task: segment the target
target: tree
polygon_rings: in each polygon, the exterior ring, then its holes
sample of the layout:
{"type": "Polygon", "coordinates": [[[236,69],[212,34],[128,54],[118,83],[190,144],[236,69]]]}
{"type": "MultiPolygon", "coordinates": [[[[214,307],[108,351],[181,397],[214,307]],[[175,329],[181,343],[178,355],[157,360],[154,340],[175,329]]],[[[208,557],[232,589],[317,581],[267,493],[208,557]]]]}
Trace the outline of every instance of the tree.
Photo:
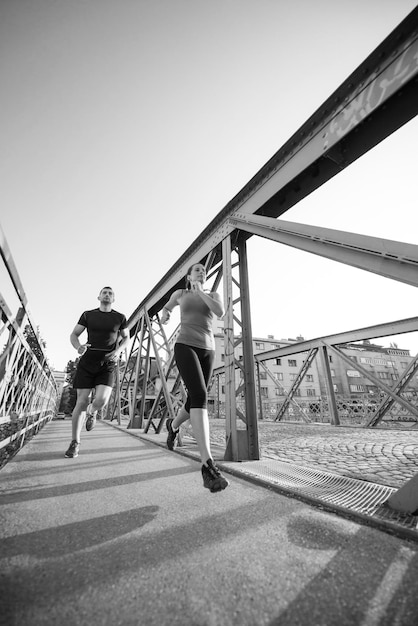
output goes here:
{"type": "Polygon", "coordinates": [[[73,383],[77,367],[80,358],[77,358],[75,361],[69,360],[66,367],[66,382],[72,385],[73,383]]]}
{"type": "Polygon", "coordinates": [[[76,390],[72,387],[79,359],[78,357],[75,361],[70,360],[67,364],[66,369],[66,381],[68,385],[64,387],[62,397],[60,408],[63,412],[68,413],[72,412],[76,403],[77,395],[76,390]]]}
{"type": "Polygon", "coordinates": [[[37,335],[30,324],[28,324],[24,327],[23,334],[32,352],[42,366],[44,364],[45,356],[42,349],[46,349],[46,342],[44,341],[39,333],[39,327],[37,327],[37,335]]]}

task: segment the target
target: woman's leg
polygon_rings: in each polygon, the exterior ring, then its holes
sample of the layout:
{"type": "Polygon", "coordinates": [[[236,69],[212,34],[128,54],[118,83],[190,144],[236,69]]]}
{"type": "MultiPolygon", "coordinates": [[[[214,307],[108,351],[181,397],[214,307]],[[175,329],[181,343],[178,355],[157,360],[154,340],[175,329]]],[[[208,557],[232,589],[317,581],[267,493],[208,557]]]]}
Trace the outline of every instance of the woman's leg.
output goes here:
{"type": "Polygon", "coordinates": [[[187,411],[184,405],[178,412],[171,424],[171,426],[174,431],[178,431],[178,430],[183,423],[190,419],[190,415],[187,411]]]}
{"type": "MultiPolygon", "coordinates": [[[[176,344],[175,349],[176,363],[183,380],[187,388],[190,399],[190,418],[193,431],[201,457],[202,463],[205,463],[212,458],[210,447],[209,430],[209,423],[207,411],[207,385],[210,379],[213,367],[214,353],[203,349],[197,349],[181,344],[176,344]]],[[[174,422],[174,427],[176,427],[178,422],[174,422]]],[[[185,416],[183,413],[180,419],[185,416]]]]}
{"type": "Polygon", "coordinates": [[[208,460],[212,459],[212,456],[210,448],[209,423],[207,409],[197,408],[190,408],[190,420],[192,425],[193,433],[195,437],[201,458],[202,464],[207,464],[208,460]]]}
{"type": "Polygon", "coordinates": [[[203,479],[203,486],[213,492],[219,492],[228,486],[228,481],[221,473],[213,460],[210,448],[209,423],[207,408],[207,388],[212,372],[214,357],[214,351],[194,348],[180,344],[176,344],[175,349],[177,366],[187,388],[190,400],[190,420],[201,458],[202,464],[201,470],[203,479]]]}

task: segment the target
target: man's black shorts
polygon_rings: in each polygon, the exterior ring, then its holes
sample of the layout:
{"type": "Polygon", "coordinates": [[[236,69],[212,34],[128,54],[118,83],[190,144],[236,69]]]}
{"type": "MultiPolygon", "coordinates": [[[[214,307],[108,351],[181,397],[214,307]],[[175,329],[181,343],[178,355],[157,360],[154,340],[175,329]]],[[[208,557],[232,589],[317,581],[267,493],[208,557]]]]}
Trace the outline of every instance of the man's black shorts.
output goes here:
{"type": "Polygon", "coordinates": [[[106,360],[103,353],[102,354],[90,351],[87,351],[80,359],[77,368],[73,383],[73,389],[91,389],[99,385],[105,385],[113,388],[115,377],[116,361],[106,360]]]}

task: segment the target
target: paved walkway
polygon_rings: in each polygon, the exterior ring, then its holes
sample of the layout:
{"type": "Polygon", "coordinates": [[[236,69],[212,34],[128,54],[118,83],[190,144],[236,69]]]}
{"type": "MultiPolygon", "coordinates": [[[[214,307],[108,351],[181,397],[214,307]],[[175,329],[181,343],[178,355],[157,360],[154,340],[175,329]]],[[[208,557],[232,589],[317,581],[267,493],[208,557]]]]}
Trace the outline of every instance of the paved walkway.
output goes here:
{"type": "Polygon", "coordinates": [[[191,458],[176,454],[100,421],[91,433],[83,433],[80,457],[68,460],[62,456],[69,442],[70,422],[52,422],[1,471],[0,493],[2,514],[0,549],[1,624],[16,625],[114,626],[118,625],[247,626],[417,626],[418,606],[415,581],[418,577],[418,544],[335,515],[231,475],[229,488],[215,495],[202,488],[199,464],[191,458]]]}

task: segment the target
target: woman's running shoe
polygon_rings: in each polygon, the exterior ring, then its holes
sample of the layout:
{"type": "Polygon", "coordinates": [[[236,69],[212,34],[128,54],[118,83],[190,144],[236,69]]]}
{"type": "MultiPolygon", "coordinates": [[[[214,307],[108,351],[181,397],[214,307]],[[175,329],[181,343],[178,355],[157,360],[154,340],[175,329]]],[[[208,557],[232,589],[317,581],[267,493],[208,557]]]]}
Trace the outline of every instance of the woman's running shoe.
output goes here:
{"type": "Polygon", "coordinates": [[[179,432],[179,429],[175,430],[172,427],[173,418],[168,418],[166,421],[166,427],[168,432],[167,441],[167,448],[172,451],[174,448],[176,438],[179,432]]]}
{"type": "Polygon", "coordinates": [[[203,482],[204,487],[209,489],[212,493],[220,491],[224,489],[229,485],[229,481],[222,475],[219,469],[215,464],[212,459],[208,459],[206,465],[202,465],[201,472],[202,472],[203,482]]]}

